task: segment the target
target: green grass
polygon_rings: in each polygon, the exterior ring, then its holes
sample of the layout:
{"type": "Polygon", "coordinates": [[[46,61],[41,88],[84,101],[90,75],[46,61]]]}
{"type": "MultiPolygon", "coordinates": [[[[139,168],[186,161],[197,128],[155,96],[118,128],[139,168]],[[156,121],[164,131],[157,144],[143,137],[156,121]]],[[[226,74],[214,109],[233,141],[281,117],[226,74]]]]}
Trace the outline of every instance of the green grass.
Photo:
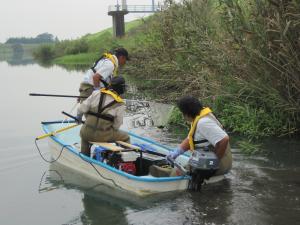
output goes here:
{"type": "Polygon", "coordinates": [[[73,55],[68,55],[61,57],[56,58],[53,62],[57,64],[64,65],[89,65],[99,57],[99,54],[95,53],[83,53],[79,54],[73,55]]]}
{"type": "MultiPolygon", "coordinates": [[[[122,46],[126,48],[130,51],[135,49],[137,42],[143,42],[144,36],[143,32],[141,33],[135,31],[144,23],[142,20],[137,20],[130,22],[126,23],[126,33],[125,37],[121,38],[112,38],[112,28],[109,28],[94,34],[88,34],[75,41],[84,41],[88,46],[88,50],[86,53],[72,54],[74,55],[65,54],[61,54],[52,61],[56,64],[63,65],[91,65],[103,52],[112,50],[117,47],[122,46]]],[[[57,47],[54,46],[54,52],[58,48],[62,49],[63,48],[67,48],[75,42],[71,41],[67,43],[66,42],[66,46],[57,45],[57,47]]]]}

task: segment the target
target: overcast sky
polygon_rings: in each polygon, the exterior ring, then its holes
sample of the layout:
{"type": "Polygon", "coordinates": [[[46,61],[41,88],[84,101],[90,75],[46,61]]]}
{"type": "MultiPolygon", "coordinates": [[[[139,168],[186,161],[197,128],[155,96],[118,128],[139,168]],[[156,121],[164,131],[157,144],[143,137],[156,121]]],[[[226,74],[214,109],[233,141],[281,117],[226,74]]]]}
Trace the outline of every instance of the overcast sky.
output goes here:
{"type": "MultiPolygon", "coordinates": [[[[3,43],[10,37],[34,37],[41,33],[48,32],[61,39],[74,39],[88,33],[95,33],[99,31],[112,26],[112,17],[107,15],[108,7],[110,5],[115,5],[118,0],[0,0],[0,42],[3,43]]],[[[127,5],[152,5],[152,0],[127,0],[127,5]]],[[[127,22],[150,14],[129,14],[124,17],[127,22]]],[[[123,0],[119,0],[120,5],[123,0]]],[[[156,4],[159,0],[155,0],[156,4]]]]}

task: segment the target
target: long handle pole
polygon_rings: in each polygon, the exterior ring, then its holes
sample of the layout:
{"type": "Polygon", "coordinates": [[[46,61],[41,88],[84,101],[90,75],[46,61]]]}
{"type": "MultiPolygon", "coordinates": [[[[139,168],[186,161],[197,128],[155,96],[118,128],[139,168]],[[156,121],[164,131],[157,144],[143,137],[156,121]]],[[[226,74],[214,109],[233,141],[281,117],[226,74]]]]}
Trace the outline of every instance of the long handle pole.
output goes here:
{"type": "Polygon", "coordinates": [[[62,128],[55,131],[51,132],[47,134],[42,135],[36,138],[36,140],[39,140],[47,137],[52,136],[56,134],[70,129],[75,127],[79,125],[80,124],[75,124],[71,125],[67,127],[62,128]]]}
{"type": "Polygon", "coordinates": [[[29,93],[30,96],[38,96],[53,97],[61,97],[76,98],[88,98],[86,97],[71,95],[63,95],[49,94],[45,94],[33,93],[29,93]]]}
{"type": "Polygon", "coordinates": [[[84,124],[84,121],[80,121],[74,116],[70,114],[63,111],[62,110],[62,114],[63,114],[75,120],[76,121],[84,124]]]}
{"type": "MultiPolygon", "coordinates": [[[[59,97],[74,98],[80,98],[84,99],[89,97],[78,96],[72,95],[65,95],[51,94],[47,94],[33,93],[29,93],[29,96],[37,96],[52,97],[59,97]]],[[[142,103],[149,104],[149,101],[143,100],[127,99],[122,99],[125,101],[130,103],[131,102],[137,102],[142,103]]]]}

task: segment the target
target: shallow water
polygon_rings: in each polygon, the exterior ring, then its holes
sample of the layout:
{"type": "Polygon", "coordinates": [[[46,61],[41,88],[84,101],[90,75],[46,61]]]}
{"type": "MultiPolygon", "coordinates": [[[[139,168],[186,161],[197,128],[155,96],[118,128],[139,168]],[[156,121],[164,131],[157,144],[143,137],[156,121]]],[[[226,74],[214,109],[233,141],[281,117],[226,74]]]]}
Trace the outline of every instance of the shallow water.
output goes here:
{"type": "MultiPolygon", "coordinates": [[[[204,186],[200,192],[179,192],[162,194],[145,198],[140,198],[93,182],[57,164],[46,164],[40,157],[35,147],[34,138],[42,133],[40,121],[59,120],[65,118],[61,115],[61,110],[70,111],[75,104],[75,99],[36,97],[28,97],[29,92],[56,94],[65,94],[76,95],[83,73],[74,71],[69,72],[58,67],[43,68],[35,64],[24,66],[10,66],[4,62],[0,62],[1,82],[0,87],[2,100],[0,123],[0,176],[1,182],[0,201],[0,224],[7,225],[25,224],[23,225],[101,224],[252,224],[300,224],[300,142],[294,140],[278,141],[270,140],[265,145],[269,153],[259,156],[248,156],[243,154],[237,149],[233,149],[234,162],[232,171],[226,180],[216,184],[204,186]]],[[[159,129],[154,126],[164,122],[161,118],[152,118],[148,108],[144,106],[139,109],[134,106],[126,118],[125,126],[129,126],[132,131],[152,138],[158,141],[175,146],[181,138],[163,129],[159,129]]],[[[49,157],[46,141],[41,141],[39,144],[45,157],[49,157]]],[[[161,105],[157,108],[167,109],[161,105]]]]}

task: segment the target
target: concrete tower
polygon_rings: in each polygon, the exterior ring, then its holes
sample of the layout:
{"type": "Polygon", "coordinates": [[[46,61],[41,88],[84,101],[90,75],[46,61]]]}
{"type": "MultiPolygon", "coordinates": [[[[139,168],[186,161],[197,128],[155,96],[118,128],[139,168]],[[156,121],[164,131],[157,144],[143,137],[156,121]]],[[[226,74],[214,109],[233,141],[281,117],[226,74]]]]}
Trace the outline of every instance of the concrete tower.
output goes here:
{"type": "Polygon", "coordinates": [[[112,16],[113,28],[113,35],[116,37],[121,37],[125,35],[125,25],[124,16],[129,13],[128,12],[127,9],[127,5],[126,0],[122,0],[122,2],[121,6],[120,6],[117,1],[117,4],[114,9],[114,10],[109,11],[108,14],[112,16]]]}

